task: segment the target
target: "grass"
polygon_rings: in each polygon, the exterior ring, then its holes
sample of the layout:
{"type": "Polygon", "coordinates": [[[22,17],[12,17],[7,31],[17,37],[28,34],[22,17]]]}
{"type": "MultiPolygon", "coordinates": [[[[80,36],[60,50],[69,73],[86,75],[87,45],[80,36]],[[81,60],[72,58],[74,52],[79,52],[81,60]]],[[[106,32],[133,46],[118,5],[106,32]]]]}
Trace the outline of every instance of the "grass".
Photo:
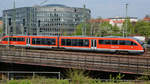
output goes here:
{"type": "Polygon", "coordinates": [[[61,79],[63,80],[55,79],[42,78],[44,77],[40,78],[35,78],[31,79],[19,80],[9,80],[5,82],[1,83],[0,84],[150,84],[150,82],[146,81],[147,82],[111,82],[113,81],[107,82],[103,82],[100,80],[93,80],[95,79],[89,80],[84,80],[80,81],[82,80],[75,80],[77,81],[73,80],[75,81],[65,80],[61,79]]]}
{"type": "Polygon", "coordinates": [[[113,82],[103,82],[95,80],[92,80],[88,81],[90,80],[86,81],[78,82],[79,81],[74,82],[68,81],[70,80],[65,80],[51,79],[40,79],[42,80],[36,79],[33,79],[29,80],[11,80],[4,83],[0,83],[1,84],[150,84],[150,82],[121,82],[117,83],[113,82]]]}
{"type": "Polygon", "coordinates": [[[71,69],[66,72],[67,78],[68,79],[59,79],[61,80],[57,79],[53,79],[42,77],[37,76],[30,79],[16,80],[7,80],[3,82],[0,82],[0,84],[150,84],[150,81],[142,82],[125,82],[119,81],[125,76],[120,74],[119,73],[116,77],[112,77],[112,75],[110,75],[110,81],[108,82],[102,82],[102,81],[97,79],[93,79],[88,76],[88,73],[82,70],[75,70],[71,69]]]}

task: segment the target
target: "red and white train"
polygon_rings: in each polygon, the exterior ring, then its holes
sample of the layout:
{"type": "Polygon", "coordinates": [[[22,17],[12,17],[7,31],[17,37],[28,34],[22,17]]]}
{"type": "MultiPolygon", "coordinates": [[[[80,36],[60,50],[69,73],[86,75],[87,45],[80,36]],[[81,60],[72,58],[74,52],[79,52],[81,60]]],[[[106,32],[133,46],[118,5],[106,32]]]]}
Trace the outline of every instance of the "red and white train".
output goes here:
{"type": "Polygon", "coordinates": [[[66,36],[3,36],[1,40],[1,45],[10,45],[23,47],[38,48],[62,48],[72,50],[80,50],[97,51],[101,51],[116,52],[120,52],[137,53],[144,53],[145,49],[143,43],[140,41],[136,39],[130,38],[112,37],[84,37],[66,36]]]}

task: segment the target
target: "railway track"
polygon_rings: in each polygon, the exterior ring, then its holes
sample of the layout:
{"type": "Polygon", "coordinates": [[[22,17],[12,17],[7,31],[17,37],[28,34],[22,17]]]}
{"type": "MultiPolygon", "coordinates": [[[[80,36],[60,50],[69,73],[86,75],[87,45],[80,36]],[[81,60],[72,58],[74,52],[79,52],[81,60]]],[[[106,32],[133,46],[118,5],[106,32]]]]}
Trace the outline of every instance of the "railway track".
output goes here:
{"type": "Polygon", "coordinates": [[[149,71],[150,67],[150,56],[148,55],[135,55],[117,54],[108,54],[92,52],[77,52],[73,51],[55,50],[41,50],[29,49],[11,48],[0,48],[0,54],[1,52],[0,61],[5,62],[14,63],[27,64],[36,65],[49,66],[56,67],[71,68],[75,68],[91,70],[106,71],[113,72],[130,73],[139,74],[143,74],[144,71],[149,71]]]}
{"type": "Polygon", "coordinates": [[[118,54],[114,53],[102,52],[95,52],[81,51],[68,50],[60,49],[56,49],[52,50],[54,49],[46,50],[39,50],[35,49],[29,50],[31,49],[24,49],[27,51],[33,52],[37,52],[44,53],[42,52],[47,53],[52,53],[57,54],[59,51],[59,54],[68,54],[81,55],[92,56],[90,55],[97,56],[114,56],[118,57],[116,56],[123,57],[138,58],[136,57],[141,58],[149,58],[150,56],[150,51],[146,52],[145,54],[139,55],[135,54],[121,53],[116,53],[118,54]]]}
{"type": "MultiPolygon", "coordinates": [[[[53,51],[64,52],[62,53],[66,52],[64,53],[70,53],[71,52],[72,53],[85,54],[101,55],[105,55],[108,56],[106,55],[113,56],[127,56],[134,57],[132,56],[136,57],[139,56],[146,57],[150,57],[150,49],[147,49],[145,53],[140,55],[134,54],[128,54],[127,52],[117,53],[104,52],[100,52],[86,51],[81,51],[77,50],[79,51],[73,50],[59,49],[55,48],[51,49],[42,49],[38,48],[40,49],[33,48],[29,49],[17,47],[12,47],[13,49],[18,50],[19,50],[19,49],[28,51],[28,50],[32,52],[32,51],[35,52],[55,52],[53,51]]],[[[2,47],[1,45],[0,47],[2,47]]],[[[5,46],[4,47],[5,49],[5,46]]]]}

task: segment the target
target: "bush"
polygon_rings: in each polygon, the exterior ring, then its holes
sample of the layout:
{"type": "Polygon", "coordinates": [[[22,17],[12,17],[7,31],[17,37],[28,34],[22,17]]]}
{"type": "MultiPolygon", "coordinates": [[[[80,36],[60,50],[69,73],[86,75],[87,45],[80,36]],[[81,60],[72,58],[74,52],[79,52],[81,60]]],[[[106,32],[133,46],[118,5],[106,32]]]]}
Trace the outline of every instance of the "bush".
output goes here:
{"type": "Polygon", "coordinates": [[[86,82],[88,84],[89,80],[92,80],[90,79],[92,78],[88,77],[88,73],[84,73],[86,72],[82,70],[71,69],[70,68],[67,72],[68,79],[71,79],[72,84],[82,84],[86,82]]]}
{"type": "Polygon", "coordinates": [[[114,84],[114,82],[118,83],[122,81],[119,81],[125,76],[120,74],[120,72],[116,77],[112,77],[112,75],[110,75],[110,79],[112,83],[113,82],[114,84]]]}
{"type": "Polygon", "coordinates": [[[19,84],[19,81],[13,80],[9,81],[8,80],[7,84],[19,84]]]}
{"type": "Polygon", "coordinates": [[[28,80],[23,80],[18,84],[33,84],[28,80]]]}
{"type": "Polygon", "coordinates": [[[141,77],[137,78],[137,80],[150,80],[150,71],[145,71],[141,77]]]}
{"type": "Polygon", "coordinates": [[[11,80],[6,83],[8,84],[32,84],[31,81],[27,80],[11,80]]]}

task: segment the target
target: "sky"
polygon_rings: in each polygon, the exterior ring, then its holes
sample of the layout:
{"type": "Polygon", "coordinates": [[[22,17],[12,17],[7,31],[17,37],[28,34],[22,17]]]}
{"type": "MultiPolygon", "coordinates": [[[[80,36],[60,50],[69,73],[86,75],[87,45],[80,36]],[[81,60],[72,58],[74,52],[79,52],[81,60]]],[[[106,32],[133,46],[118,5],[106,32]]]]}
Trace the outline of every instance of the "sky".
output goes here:
{"type": "MultiPolygon", "coordinates": [[[[87,8],[91,10],[91,14],[92,18],[96,18],[100,17],[105,18],[109,18],[119,16],[124,17],[126,14],[126,8],[125,4],[127,3],[128,4],[128,8],[127,15],[131,17],[138,17],[138,19],[140,19],[144,18],[146,14],[149,14],[150,16],[150,0],[47,0],[48,1],[42,4],[40,4],[46,0],[16,0],[14,1],[16,1],[16,8],[23,7],[30,7],[35,5],[39,5],[54,4],[61,4],[72,7],[83,7],[83,4],[85,4],[87,8]]],[[[2,11],[5,10],[13,8],[13,2],[14,0],[4,0],[0,0],[0,16],[2,16],[2,11]]]]}

